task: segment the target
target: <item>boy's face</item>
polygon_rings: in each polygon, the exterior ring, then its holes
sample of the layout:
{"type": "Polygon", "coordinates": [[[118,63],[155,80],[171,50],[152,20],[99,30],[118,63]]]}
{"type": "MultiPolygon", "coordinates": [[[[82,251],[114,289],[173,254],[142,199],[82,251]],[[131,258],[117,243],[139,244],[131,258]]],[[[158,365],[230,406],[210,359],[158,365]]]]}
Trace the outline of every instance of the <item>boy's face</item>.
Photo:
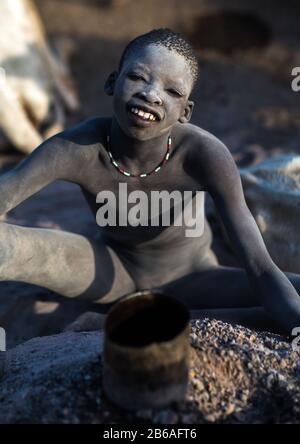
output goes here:
{"type": "Polygon", "coordinates": [[[121,71],[117,74],[112,74],[106,85],[107,92],[113,95],[113,101],[114,115],[123,131],[129,136],[141,140],[145,140],[157,137],[169,132],[170,128],[178,121],[184,123],[189,121],[194,103],[188,100],[193,84],[192,76],[188,65],[184,57],[177,53],[162,46],[149,45],[140,49],[125,59],[121,71]],[[137,111],[144,111],[145,115],[138,115],[137,111]]]}

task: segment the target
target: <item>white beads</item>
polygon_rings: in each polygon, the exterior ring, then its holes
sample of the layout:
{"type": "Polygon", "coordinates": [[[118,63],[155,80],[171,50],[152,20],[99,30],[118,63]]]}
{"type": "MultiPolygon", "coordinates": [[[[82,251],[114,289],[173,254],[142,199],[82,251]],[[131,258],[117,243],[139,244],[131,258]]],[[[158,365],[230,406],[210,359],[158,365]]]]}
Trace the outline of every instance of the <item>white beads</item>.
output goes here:
{"type": "Polygon", "coordinates": [[[118,164],[114,159],[109,149],[110,143],[110,137],[111,136],[107,135],[107,151],[112,163],[119,172],[124,175],[128,177],[139,177],[143,178],[148,176],[159,171],[164,163],[169,159],[170,153],[170,149],[172,141],[170,136],[168,136],[167,149],[167,151],[163,159],[156,168],[151,171],[147,173],[143,173],[135,175],[132,174],[120,168],[118,164]]]}

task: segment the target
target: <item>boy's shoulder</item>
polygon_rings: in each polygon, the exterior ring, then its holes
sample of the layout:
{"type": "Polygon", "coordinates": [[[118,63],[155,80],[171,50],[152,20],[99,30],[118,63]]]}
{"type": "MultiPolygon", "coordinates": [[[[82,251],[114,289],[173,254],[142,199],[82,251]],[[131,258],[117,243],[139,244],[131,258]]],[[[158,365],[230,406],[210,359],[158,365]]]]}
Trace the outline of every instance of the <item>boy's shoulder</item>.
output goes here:
{"type": "Polygon", "coordinates": [[[81,162],[93,158],[98,155],[102,145],[105,143],[105,125],[107,125],[108,118],[96,117],[88,119],[62,131],[47,139],[42,145],[42,149],[49,153],[55,154],[61,160],[65,159],[73,165],[76,162],[81,162]]]}
{"type": "Polygon", "coordinates": [[[57,134],[57,138],[74,144],[83,147],[91,147],[103,142],[105,138],[105,130],[104,130],[107,126],[109,119],[104,117],[92,117],[77,124],[57,134]]]}
{"type": "Polygon", "coordinates": [[[196,177],[200,180],[204,186],[228,175],[232,175],[232,173],[235,168],[235,162],[229,150],[223,142],[219,138],[207,131],[193,124],[186,124],[185,132],[188,139],[187,143],[188,147],[188,152],[186,166],[191,176],[196,177]]]}
{"type": "Polygon", "coordinates": [[[186,138],[190,153],[197,158],[201,159],[208,158],[206,159],[213,158],[216,156],[228,155],[229,152],[228,149],[222,141],[217,137],[208,131],[196,125],[189,123],[182,125],[184,126],[183,139],[186,138]]]}
{"type": "Polygon", "coordinates": [[[194,142],[201,146],[205,147],[209,143],[213,144],[217,144],[222,143],[215,135],[197,125],[191,123],[187,123],[181,126],[185,127],[184,128],[184,132],[189,139],[193,142],[194,142]]]}

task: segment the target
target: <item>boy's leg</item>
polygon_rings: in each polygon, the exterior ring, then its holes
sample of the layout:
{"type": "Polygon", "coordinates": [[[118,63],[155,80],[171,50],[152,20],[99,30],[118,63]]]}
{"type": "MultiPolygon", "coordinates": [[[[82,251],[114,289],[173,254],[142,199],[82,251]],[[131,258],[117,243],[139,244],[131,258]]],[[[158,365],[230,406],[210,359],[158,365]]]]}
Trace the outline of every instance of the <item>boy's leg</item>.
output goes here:
{"type": "MultiPolygon", "coordinates": [[[[212,266],[211,268],[189,274],[178,279],[167,283],[159,287],[177,298],[182,299],[191,310],[200,309],[231,308],[241,308],[259,306],[260,303],[249,283],[245,269],[221,266],[212,266]]],[[[285,273],[299,294],[300,292],[300,275],[291,273],[285,273]]]]}
{"type": "Polygon", "coordinates": [[[0,280],[7,280],[20,281],[41,286],[68,297],[79,297],[102,303],[110,303],[127,293],[135,290],[135,285],[120,260],[112,249],[104,245],[99,241],[93,241],[83,236],[58,230],[30,228],[1,223],[0,228],[0,280]]]}
{"type": "MultiPolygon", "coordinates": [[[[202,271],[195,272],[168,283],[160,287],[164,292],[186,304],[194,317],[212,317],[232,322],[238,322],[253,327],[264,328],[270,328],[272,325],[278,328],[266,314],[250,285],[245,270],[238,268],[219,266],[213,266],[202,271]]],[[[299,294],[300,294],[300,275],[291,273],[285,273],[299,294]]]]}

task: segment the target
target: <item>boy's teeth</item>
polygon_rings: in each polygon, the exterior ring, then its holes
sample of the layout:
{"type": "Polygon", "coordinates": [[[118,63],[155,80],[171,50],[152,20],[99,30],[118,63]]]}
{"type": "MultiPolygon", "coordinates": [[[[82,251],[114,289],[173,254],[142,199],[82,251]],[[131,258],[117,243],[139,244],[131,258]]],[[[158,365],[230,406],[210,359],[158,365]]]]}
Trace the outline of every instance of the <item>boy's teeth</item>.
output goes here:
{"type": "Polygon", "coordinates": [[[148,112],[145,112],[137,108],[133,107],[132,109],[131,107],[131,112],[135,114],[140,116],[141,117],[146,120],[150,120],[152,121],[156,120],[155,116],[152,114],[148,112]]]}

